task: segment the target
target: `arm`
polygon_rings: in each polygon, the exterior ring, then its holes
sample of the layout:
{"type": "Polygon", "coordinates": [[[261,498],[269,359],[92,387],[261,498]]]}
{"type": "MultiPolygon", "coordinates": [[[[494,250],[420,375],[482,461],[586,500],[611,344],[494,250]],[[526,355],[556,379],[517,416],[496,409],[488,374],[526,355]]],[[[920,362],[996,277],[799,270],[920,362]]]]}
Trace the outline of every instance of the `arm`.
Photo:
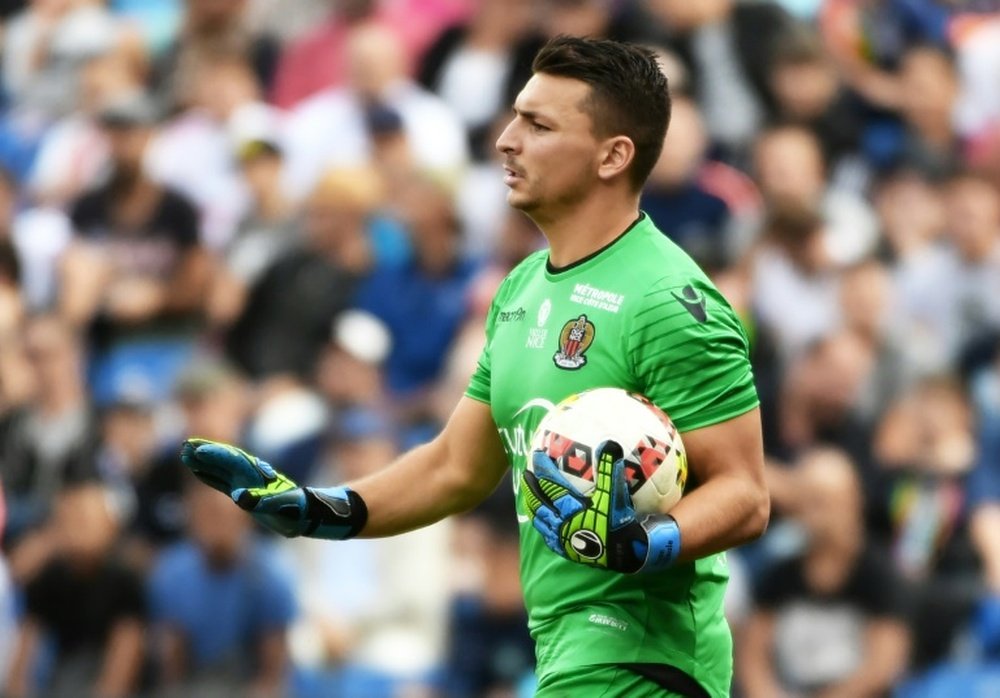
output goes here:
{"type": "Polygon", "coordinates": [[[182,448],[181,459],[200,480],[231,496],[242,508],[252,513],[258,522],[288,537],[303,535],[316,538],[343,539],[361,535],[368,537],[390,536],[428,525],[452,514],[469,509],[492,493],[508,465],[488,404],[463,397],[443,430],[433,441],[411,450],[379,472],[343,487],[325,488],[300,487],[259,459],[232,446],[199,439],[188,439],[182,448]]]}
{"type": "Polygon", "coordinates": [[[5,694],[13,698],[19,698],[30,694],[32,687],[31,677],[37,657],[41,636],[41,630],[37,622],[29,618],[20,624],[18,640],[6,684],[5,694]]]}
{"type": "Polygon", "coordinates": [[[747,698],[779,698],[785,694],[774,671],[771,650],[773,646],[775,620],[772,613],[764,611],[755,611],[747,623],[746,628],[740,639],[735,657],[737,670],[737,675],[741,677],[742,688],[747,698]]]}
{"type": "Polygon", "coordinates": [[[368,506],[369,518],[362,537],[376,537],[393,535],[431,524],[450,515],[470,509],[483,500],[495,489],[508,466],[502,445],[488,405],[464,396],[442,431],[435,439],[406,453],[388,467],[348,486],[358,492],[368,506]]]}
{"type": "Polygon", "coordinates": [[[162,628],[159,642],[155,644],[159,647],[158,655],[161,684],[167,686],[172,686],[181,682],[186,674],[186,646],[183,635],[176,627],[167,626],[162,628]]]}
{"type": "Polygon", "coordinates": [[[250,693],[253,698],[271,698],[283,695],[285,672],[287,667],[288,653],[285,634],[285,627],[270,631],[262,636],[258,645],[258,670],[253,682],[250,693]]]}
{"type": "Polygon", "coordinates": [[[109,698],[130,695],[135,686],[141,665],[144,651],[144,627],[141,621],[135,618],[120,620],[113,628],[105,648],[102,669],[95,685],[95,694],[104,698],[109,698]]]}
{"type": "Polygon", "coordinates": [[[892,618],[875,618],[867,623],[865,640],[864,661],[855,673],[843,681],[820,693],[818,698],[851,698],[874,697],[883,695],[905,671],[909,648],[909,636],[907,628],[902,621],[892,618]]]}
{"type": "Polygon", "coordinates": [[[669,512],[680,528],[682,544],[680,560],[694,560],[741,544],[759,537],[765,529],[769,518],[770,502],[764,475],[764,461],[759,409],[755,409],[728,421],[682,434],[691,474],[699,486],[683,497],[669,512]]]}

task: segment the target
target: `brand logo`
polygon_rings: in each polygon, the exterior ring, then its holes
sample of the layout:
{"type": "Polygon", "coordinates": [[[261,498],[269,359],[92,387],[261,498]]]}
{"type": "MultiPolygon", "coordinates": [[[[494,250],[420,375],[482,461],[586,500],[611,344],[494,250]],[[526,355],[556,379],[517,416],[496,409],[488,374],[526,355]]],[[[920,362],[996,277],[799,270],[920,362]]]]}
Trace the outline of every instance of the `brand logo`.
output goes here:
{"type": "Polygon", "coordinates": [[[593,342],[595,334],[595,325],[588,320],[586,314],[581,314],[578,318],[569,321],[563,326],[559,336],[559,349],[552,358],[557,367],[569,370],[575,370],[585,365],[587,360],[585,353],[593,342]]]}
{"type": "Polygon", "coordinates": [[[524,320],[526,316],[526,310],[522,307],[520,307],[515,310],[507,311],[500,311],[497,317],[497,321],[501,323],[512,322],[519,322],[524,320]]]}
{"type": "Polygon", "coordinates": [[[707,319],[706,299],[703,293],[697,290],[690,284],[684,287],[679,295],[677,292],[672,292],[673,297],[700,323],[704,323],[707,319]]]}
{"type": "Polygon", "coordinates": [[[616,313],[620,310],[621,305],[624,300],[624,295],[596,288],[585,284],[575,284],[574,289],[570,296],[572,302],[581,304],[589,307],[616,313]]]}
{"type": "Polygon", "coordinates": [[[625,621],[609,616],[602,614],[594,613],[589,616],[588,622],[616,629],[622,631],[626,631],[629,624],[625,621]]]}
{"type": "Polygon", "coordinates": [[[601,557],[604,551],[604,547],[600,538],[594,531],[583,529],[573,533],[570,538],[570,545],[577,554],[586,559],[595,560],[601,557]]]}

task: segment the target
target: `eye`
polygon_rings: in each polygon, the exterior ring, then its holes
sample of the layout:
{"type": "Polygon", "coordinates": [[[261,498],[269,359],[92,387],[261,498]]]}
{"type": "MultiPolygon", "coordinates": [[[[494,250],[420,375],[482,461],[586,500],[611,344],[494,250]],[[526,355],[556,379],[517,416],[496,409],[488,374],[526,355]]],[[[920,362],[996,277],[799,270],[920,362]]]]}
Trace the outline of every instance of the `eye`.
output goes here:
{"type": "Polygon", "coordinates": [[[550,131],[551,129],[537,122],[531,122],[531,129],[536,132],[541,132],[550,131]]]}

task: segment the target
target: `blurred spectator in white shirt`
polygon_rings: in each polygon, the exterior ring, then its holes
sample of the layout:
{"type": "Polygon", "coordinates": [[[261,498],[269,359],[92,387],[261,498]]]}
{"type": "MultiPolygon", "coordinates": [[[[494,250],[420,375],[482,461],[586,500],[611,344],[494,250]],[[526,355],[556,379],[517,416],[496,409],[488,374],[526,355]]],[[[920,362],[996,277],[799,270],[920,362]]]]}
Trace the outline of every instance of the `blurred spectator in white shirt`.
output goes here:
{"type": "Polygon", "coordinates": [[[416,167],[446,178],[458,178],[467,162],[467,143],[460,121],[444,102],[406,77],[402,50],[396,37],[389,31],[375,24],[366,24],[353,29],[348,38],[347,61],[348,83],[345,87],[328,89],[301,103],[292,111],[287,124],[287,138],[284,147],[287,158],[286,184],[293,199],[300,200],[310,191],[324,171],[333,166],[354,166],[368,162],[372,156],[372,143],[366,124],[366,113],[373,105],[384,104],[399,114],[416,167]]]}

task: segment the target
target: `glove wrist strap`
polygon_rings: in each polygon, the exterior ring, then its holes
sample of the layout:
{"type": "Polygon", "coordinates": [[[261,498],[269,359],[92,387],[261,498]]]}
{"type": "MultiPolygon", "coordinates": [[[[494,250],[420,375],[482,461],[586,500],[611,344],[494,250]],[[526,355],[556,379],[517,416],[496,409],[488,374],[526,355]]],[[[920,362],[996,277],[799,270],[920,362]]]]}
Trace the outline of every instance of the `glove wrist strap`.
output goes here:
{"type": "Polygon", "coordinates": [[[660,516],[656,515],[649,515],[641,523],[647,534],[648,544],[646,558],[639,569],[640,572],[661,571],[671,566],[679,557],[681,549],[681,533],[676,521],[671,515],[660,516]]]}
{"type": "Polygon", "coordinates": [[[335,540],[345,540],[357,536],[363,529],[367,522],[368,516],[367,506],[361,496],[351,489],[343,487],[319,488],[305,487],[307,505],[306,518],[306,526],[303,532],[305,536],[335,540]]]}

